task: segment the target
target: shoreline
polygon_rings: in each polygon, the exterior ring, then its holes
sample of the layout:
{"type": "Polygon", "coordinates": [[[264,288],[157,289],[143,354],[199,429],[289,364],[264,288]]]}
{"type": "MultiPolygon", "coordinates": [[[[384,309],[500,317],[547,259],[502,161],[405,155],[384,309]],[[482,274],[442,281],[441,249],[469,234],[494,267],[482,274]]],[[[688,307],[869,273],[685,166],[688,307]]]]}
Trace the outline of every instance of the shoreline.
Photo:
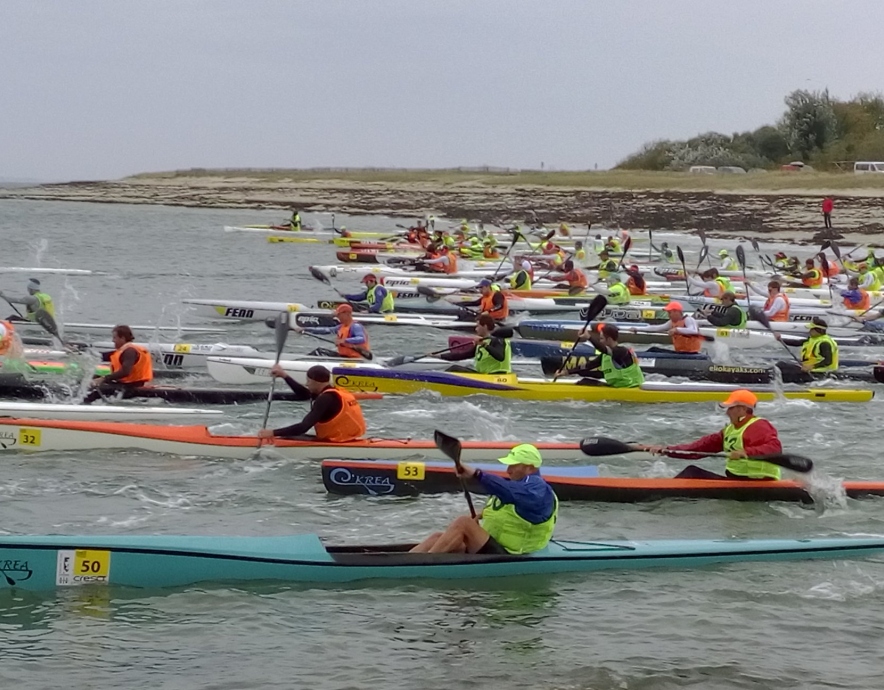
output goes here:
{"type": "MultiPolygon", "coordinates": [[[[516,174],[451,171],[239,171],[234,170],[144,174],[113,181],[76,182],[0,189],[0,199],[15,199],[163,205],[208,208],[288,210],[297,205],[304,213],[327,212],[386,215],[404,218],[418,218],[429,212],[437,216],[492,223],[533,217],[547,224],[565,222],[578,227],[590,220],[597,226],[692,232],[701,229],[711,236],[780,240],[817,241],[824,229],[819,205],[824,193],[814,187],[834,177],[842,185],[859,182],[850,174],[813,176],[797,173],[808,188],[778,189],[779,184],[794,184],[797,175],[772,173],[756,178],[770,188],[747,190],[748,176],[691,176],[681,173],[554,173],[516,174]],[[688,189],[650,187],[668,184],[696,186],[688,189]],[[618,187],[599,187],[599,181],[622,185],[618,187]],[[623,188],[625,183],[648,187],[635,189],[623,188]],[[578,180],[592,185],[561,184],[578,180]]],[[[884,237],[884,180],[862,175],[863,186],[830,190],[835,199],[833,223],[845,242],[870,243],[871,236],[884,237]]]]}

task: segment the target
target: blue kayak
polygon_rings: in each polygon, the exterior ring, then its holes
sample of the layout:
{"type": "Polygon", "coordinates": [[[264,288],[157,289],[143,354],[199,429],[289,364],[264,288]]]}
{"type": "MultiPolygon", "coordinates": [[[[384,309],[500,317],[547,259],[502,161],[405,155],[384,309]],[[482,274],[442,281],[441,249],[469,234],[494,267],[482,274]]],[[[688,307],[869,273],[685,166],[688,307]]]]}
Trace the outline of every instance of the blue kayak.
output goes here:
{"type": "Polygon", "coordinates": [[[487,578],[659,567],[690,568],[744,561],[772,561],[861,558],[884,552],[884,537],[746,540],[564,541],[553,541],[544,549],[529,555],[409,554],[410,544],[386,546],[327,546],[314,534],[273,537],[145,536],[133,535],[93,536],[0,536],[0,586],[40,591],[76,585],[111,585],[148,588],[178,587],[202,583],[238,583],[254,581],[329,584],[371,580],[439,580],[487,578]]]}

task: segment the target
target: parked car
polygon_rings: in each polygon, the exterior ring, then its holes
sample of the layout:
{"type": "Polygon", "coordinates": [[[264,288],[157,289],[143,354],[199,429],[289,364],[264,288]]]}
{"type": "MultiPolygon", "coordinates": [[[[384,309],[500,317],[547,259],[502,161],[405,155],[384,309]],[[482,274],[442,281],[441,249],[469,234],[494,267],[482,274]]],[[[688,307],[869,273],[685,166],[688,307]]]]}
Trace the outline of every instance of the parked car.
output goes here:
{"type": "Polygon", "coordinates": [[[725,174],[746,174],[746,170],[739,166],[720,166],[717,168],[717,172],[725,174]]]}
{"type": "Polygon", "coordinates": [[[806,164],[801,161],[794,161],[790,163],[781,166],[780,171],[804,172],[808,172],[813,171],[812,167],[806,164]]]}
{"type": "Polygon", "coordinates": [[[884,173],[884,162],[873,162],[859,161],[854,164],[854,174],[880,173],[884,173]]]}
{"type": "Polygon", "coordinates": [[[690,167],[689,172],[691,174],[716,174],[716,169],[714,166],[696,165],[690,167]]]}

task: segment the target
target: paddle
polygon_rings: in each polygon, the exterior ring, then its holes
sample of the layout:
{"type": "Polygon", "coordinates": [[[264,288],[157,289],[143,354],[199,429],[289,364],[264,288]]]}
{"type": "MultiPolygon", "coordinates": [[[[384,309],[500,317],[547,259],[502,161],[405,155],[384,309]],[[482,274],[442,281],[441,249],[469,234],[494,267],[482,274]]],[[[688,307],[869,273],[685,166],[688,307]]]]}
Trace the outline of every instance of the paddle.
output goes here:
{"type": "MultiPolygon", "coordinates": [[[[580,443],[581,451],[591,457],[625,454],[635,452],[641,452],[642,449],[631,444],[624,443],[618,440],[604,437],[591,437],[583,439],[580,443]]],[[[805,473],[812,471],[814,462],[810,459],[796,454],[783,453],[779,454],[765,455],[752,458],[774,464],[794,472],[805,473]]],[[[665,450],[665,454],[677,457],[685,455],[689,456],[700,454],[694,451],[675,451],[665,450]]],[[[727,457],[726,453],[701,453],[707,457],[727,457]]]]}
{"type": "Polygon", "coordinates": [[[696,271],[699,271],[700,266],[703,262],[703,261],[707,259],[708,255],[708,247],[704,244],[699,253],[699,257],[697,265],[696,271]]]}
{"type": "Polygon", "coordinates": [[[626,257],[631,247],[632,242],[632,238],[630,235],[625,241],[622,248],[622,253],[619,262],[617,266],[617,272],[619,273],[622,267],[626,257]]]}
{"type": "MultiPolygon", "coordinates": [[[[454,462],[455,468],[460,472],[463,468],[460,460],[462,449],[462,444],[458,439],[448,435],[436,429],[434,435],[434,440],[436,447],[454,462]]],[[[476,518],[477,514],[475,510],[471,496],[463,479],[458,474],[463,491],[465,497],[472,517],[476,518]]]]}
{"type": "Polygon", "coordinates": [[[742,245],[738,244],[736,251],[737,260],[742,270],[744,280],[744,284],[746,287],[747,308],[750,304],[749,283],[746,273],[746,259],[744,249],[742,245]]]}
{"type": "Polygon", "coordinates": [[[314,266],[310,266],[309,270],[313,278],[329,286],[340,296],[349,302],[344,294],[340,292],[337,288],[333,286],[330,278],[324,273],[314,266]]]}
{"type": "Polygon", "coordinates": [[[830,297],[830,301],[834,303],[834,299],[831,282],[829,278],[829,265],[828,261],[825,256],[821,251],[819,254],[821,267],[823,273],[825,277],[830,297]]]}
{"type": "MultiPolygon", "coordinates": [[[[34,321],[37,323],[60,342],[63,346],[68,347],[64,340],[61,336],[54,318],[44,309],[38,309],[35,313],[34,321]]],[[[15,305],[4,296],[3,299],[15,312],[23,321],[28,321],[15,306],[15,305]]]]}
{"type": "Polygon", "coordinates": [[[686,284],[686,291],[689,296],[692,294],[688,277],[688,273],[686,268],[685,257],[683,251],[680,246],[676,246],[677,255],[683,268],[683,277],[686,284]]]}
{"type": "Polygon", "coordinates": [[[8,300],[5,296],[2,296],[2,298],[13,310],[22,320],[25,320],[25,318],[13,303],[8,300]]]}
{"type": "MultiPolygon", "coordinates": [[[[432,303],[438,301],[446,296],[441,294],[426,286],[419,286],[417,288],[417,292],[421,295],[426,297],[428,302],[432,303]]],[[[474,318],[478,316],[479,312],[466,306],[463,306],[453,302],[448,302],[451,304],[474,318]]],[[[464,320],[468,320],[465,317],[464,320]]]]}
{"type": "MultiPolygon", "coordinates": [[[[761,308],[750,306],[747,311],[750,319],[757,321],[767,330],[776,336],[776,332],[772,328],[769,319],[761,308]]],[[[801,361],[784,342],[777,337],[777,340],[786,350],[789,354],[797,363],[801,364],[801,361]]]]}
{"type": "Polygon", "coordinates": [[[517,227],[512,230],[512,238],[509,246],[502,257],[500,262],[494,272],[494,280],[498,280],[498,274],[511,252],[520,237],[523,237],[517,227]]]}
{"type": "MultiPolygon", "coordinates": [[[[607,305],[607,300],[605,296],[601,295],[597,295],[590,304],[587,311],[583,328],[580,333],[585,333],[590,323],[594,319],[604,310],[607,305]]],[[[567,365],[568,360],[577,348],[579,344],[579,339],[575,339],[575,341],[571,348],[563,360],[563,367],[567,365]]],[[[560,371],[552,378],[554,383],[562,372],[560,371]]]]}
{"type": "MultiPolygon", "coordinates": [[[[280,312],[275,319],[275,329],[276,349],[275,366],[279,363],[287,338],[289,330],[289,314],[286,312],[280,312]]],[[[261,428],[262,432],[267,426],[274,392],[276,377],[271,375],[271,382],[261,428]]],[[[260,448],[263,440],[259,438],[257,447],[260,448]]]]}
{"type": "MultiPolygon", "coordinates": [[[[434,357],[464,347],[462,343],[440,350],[431,352],[417,356],[407,355],[401,355],[391,358],[384,364],[389,368],[395,367],[429,357],[434,357]]],[[[497,327],[488,337],[512,338],[514,334],[513,328],[508,327],[497,327]]]]}

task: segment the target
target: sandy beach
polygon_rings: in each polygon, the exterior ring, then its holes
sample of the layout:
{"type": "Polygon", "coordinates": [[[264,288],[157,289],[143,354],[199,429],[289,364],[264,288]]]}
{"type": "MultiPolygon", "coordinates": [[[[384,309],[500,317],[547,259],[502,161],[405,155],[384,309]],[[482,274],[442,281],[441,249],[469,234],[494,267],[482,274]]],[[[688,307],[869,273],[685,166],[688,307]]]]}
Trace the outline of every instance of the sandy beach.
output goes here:
{"type": "Polygon", "coordinates": [[[834,226],[845,242],[884,243],[884,182],[846,175],[782,176],[775,173],[754,180],[742,175],[708,180],[684,175],[660,173],[562,173],[508,175],[459,173],[455,171],[360,171],[334,172],[229,170],[144,174],[113,181],[74,182],[13,189],[0,189],[0,198],[9,198],[224,208],[289,209],[296,205],[309,215],[310,211],[380,214],[409,218],[427,214],[485,222],[520,221],[533,215],[545,223],[567,222],[579,225],[591,220],[595,225],[640,229],[692,231],[700,228],[711,235],[816,241],[824,237],[820,203],[825,194],[835,196],[834,226]]]}

